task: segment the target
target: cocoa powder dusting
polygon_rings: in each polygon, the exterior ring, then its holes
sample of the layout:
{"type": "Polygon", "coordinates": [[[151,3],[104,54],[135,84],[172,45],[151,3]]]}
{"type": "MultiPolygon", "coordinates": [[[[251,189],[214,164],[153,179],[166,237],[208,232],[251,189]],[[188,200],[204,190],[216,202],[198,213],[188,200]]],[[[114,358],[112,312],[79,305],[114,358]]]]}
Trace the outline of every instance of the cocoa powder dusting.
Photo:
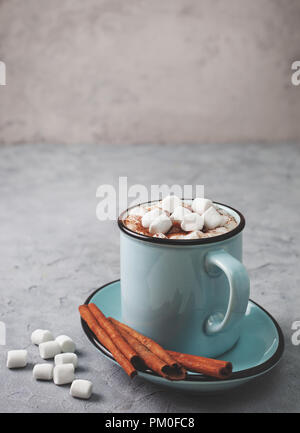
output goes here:
{"type": "MultiPolygon", "coordinates": [[[[141,234],[151,237],[155,236],[149,232],[148,228],[143,227],[141,220],[142,220],[142,217],[137,215],[129,215],[123,220],[123,224],[129,229],[138,233],[141,234]]],[[[164,233],[167,238],[172,238],[174,234],[179,235],[186,235],[190,232],[186,232],[182,230],[179,223],[175,222],[174,222],[172,227],[171,228],[168,233],[164,233]]]]}
{"type": "MultiPolygon", "coordinates": [[[[205,238],[210,237],[217,236],[232,230],[237,224],[235,219],[233,216],[229,215],[223,210],[219,210],[220,213],[227,216],[227,221],[225,225],[221,227],[214,229],[207,229],[204,227],[200,232],[198,230],[199,238],[205,238]]],[[[124,226],[133,231],[140,234],[151,237],[156,235],[150,233],[148,228],[143,227],[142,222],[142,216],[138,215],[128,215],[123,221],[124,226]]],[[[186,232],[181,229],[181,225],[179,221],[173,221],[172,227],[164,236],[169,239],[183,239],[192,232],[186,232]]],[[[159,207],[157,203],[155,206],[144,207],[147,211],[151,210],[155,207],[159,207]]],[[[190,210],[192,210],[191,206],[185,203],[184,202],[183,206],[190,210]]]]}

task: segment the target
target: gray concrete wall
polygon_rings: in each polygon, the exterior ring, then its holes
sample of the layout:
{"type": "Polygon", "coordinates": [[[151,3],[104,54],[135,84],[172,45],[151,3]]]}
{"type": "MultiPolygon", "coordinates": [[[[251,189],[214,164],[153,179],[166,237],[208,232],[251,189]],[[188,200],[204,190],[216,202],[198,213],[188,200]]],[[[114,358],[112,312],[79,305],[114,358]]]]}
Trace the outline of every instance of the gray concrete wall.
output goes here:
{"type": "Polygon", "coordinates": [[[7,86],[0,86],[0,143],[50,142],[65,143],[148,143],[275,142],[300,141],[300,88],[291,85],[291,62],[300,59],[300,2],[296,0],[225,0],[221,1],[173,0],[0,0],[0,59],[7,64],[7,86]]]}

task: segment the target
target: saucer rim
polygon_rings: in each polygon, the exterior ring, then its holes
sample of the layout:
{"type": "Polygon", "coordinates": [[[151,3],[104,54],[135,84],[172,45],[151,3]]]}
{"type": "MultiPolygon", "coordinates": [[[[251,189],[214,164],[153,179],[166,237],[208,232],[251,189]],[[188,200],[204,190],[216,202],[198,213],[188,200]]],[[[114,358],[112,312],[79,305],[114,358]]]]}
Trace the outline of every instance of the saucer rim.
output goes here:
{"type": "MultiPolygon", "coordinates": [[[[235,372],[227,379],[219,379],[217,380],[214,378],[195,373],[191,375],[188,374],[185,380],[179,382],[226,382],[234,380],[238,380],[252,377],[263,374],[273,368],[280,360],[284,351],[284,339],[282,331],[279,325],[272,315],[259,304],[251,299],[248,299],[266,314],[271,320],[275,326],[278,336],[278,346],[274,354],[266,361],[253,367],[235,372]]],[[[92,332],[81,317],[81,325],[84,332],[92,344],[105,356],[116,363],[116,361],[107,349],[97,340],[92,332]]],[[[121,281],[117,279],[105,284],[95,290],[89,295],[84,304],[88,305],[93,296],[101,290],[108,286],[121,281]]],[[[151,376],[155,376],[161,379],[164,379],[154,372],[147,370],[136,370],[139,372],[151,376]]]]}

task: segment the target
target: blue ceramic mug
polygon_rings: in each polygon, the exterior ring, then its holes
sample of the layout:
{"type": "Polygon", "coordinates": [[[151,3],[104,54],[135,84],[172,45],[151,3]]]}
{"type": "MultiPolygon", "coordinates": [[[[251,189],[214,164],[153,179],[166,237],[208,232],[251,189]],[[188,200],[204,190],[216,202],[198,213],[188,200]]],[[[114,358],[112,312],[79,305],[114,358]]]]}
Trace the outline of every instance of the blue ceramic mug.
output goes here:
{"type": "Polygon", "coordinates": [[[121,233],[121,286],[122,320],[130,326],[158,342],[167,349],[193,354],[211,357],[219,356],[231,348],[238,341],[240,328],[247,306],[249,297],[249,278],[246,270],[242,263],[242,231],[245,225],[245,219],[240,212],[226,205],[214,203],[220,208],[233,215],[238,223],[237,227],[229,232],[215,237],[189,240],[152,238],[132,231],[123,225],[122,221],[126,216],[126,212],[120,215],[118,222],[121,233]]]}

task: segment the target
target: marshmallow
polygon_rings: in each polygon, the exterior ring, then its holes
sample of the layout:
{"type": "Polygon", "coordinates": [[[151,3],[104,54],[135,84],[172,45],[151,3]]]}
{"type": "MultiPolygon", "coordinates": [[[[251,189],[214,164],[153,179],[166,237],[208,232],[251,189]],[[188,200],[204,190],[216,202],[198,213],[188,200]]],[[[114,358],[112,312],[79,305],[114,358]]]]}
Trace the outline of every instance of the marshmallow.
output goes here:
{"type": "Polygon", "coordinates": [[[143,207],[141,206],[137,206],[129,210],[128,215],[141,216],[145,215],[146,211],[147,210],[143,207]]]}
{"type": "Polygon", "coordinates": [[[153,234],[156,233],[163,233],[163,234],[169,231],[172,226],[172,222],[170,218],[166,215],[165,214],[161,214],[151,223],[149,228],[149,232],[153,234]]]}
{"type": "Polygon", "coordinates": [[[232,230],[237,226],[237,222],[234,219],[230,218],[226,218],[225,216],[225,220],[224,227],[228,230],[226,231],[230,231],[232,230]]]}
{"type": "Polygon", "coordinates": [[[166,236],[162,233],[157,233],[152,236],[155,238],[162,238],[163,239],[168,237],[166,236]]]}
{"type": "Polygon", "coordinates": [[[92,393],[92,382],[91,382],[87,380],[78,379],[73,381],[70,390],[70,395],[77,398],[85,399],[89,399],[92,393]]]}
{"type": "Polygon", "coordinates": [[[39,345],[39,350],[40,356],[44,359],[53,358],[58,354],[62,351],[61,350],[60,346],[57,341],[47,341],[49,342],[44,342],[39,345]]]}
{"type": "Polygon", "coordinates": [[[215,233],[220,234],[224,234],[228,232],[229,231],[226,227],[220,226],[222,227],[219,227],[215,229],[215,233]]]}
{"type": "Polygon", "coordinates": [[[176,196],[172,195],[173,196],[168,196],[163,199],[161,203],[162,209],[165,211],[169,212],[170,214],[173,213],[175,208],[182,205],[183,204],[181,199],[176,196]]]}
{"type": "Polygon", "coordinates": [[[61,349],[62,352],[75,352],[76,347],[75,344],[71,338],[65,335],[61,335],[55,338],[56,341],[59,345],[61,349]]]}
{"type": "Polygon", "coordinates": [[[203,215],[204,219],[204,224],[207,229],[213,229],[220,226],[224,225],[225,221],[225,217],[224,216],[219,214],[219,213],[214,207],[210,207],[203,215]]]}
{"type": "Polygon", "coordinates": [[[182,230],[187,231],[198,231],[202,229],[203,228],[204,220],[202,216],[197,213],[192,213],[185,215],[181,223],[181,226],[182,230]]]}
{"type": "Polygon", "coordinates": [[[37,329],[31,333],[31,342],[34,344],[38,345],[44,342],[54,340],[54,338],[51,332],[47,330],[37,329]]]}
{"type": "Polygon", "coordinates": [[[171,235],[167,237],[170,239],[184,239],[187,237],[185,236],[187,235],[183,234],[173,233],[175,234],[171,234],[171,235]]]}
{"type": "Polygon", "coordinates": [[[182,222],[183,219],[185,215],[191,214],[192,212],[188,209],[182,206],[177,206],[179,207],[176,207],[170,217],[172,221],[178,221],[182,222]]]}
{"type": "Polygon", "coordinates": [[[213,206],[213,202],[211,200],[203,198],[195,198],[192,203],[192,207],[193,211],[201,215],[208,209],[213,206]]]}
{"type": "Polygon", "coordinates": [[[49,363],[44,363],[42,364],[36,364],[33,369],[33,378],[36,380],[52,380],[53,378],[53,365],[49,363]]]}
{"type": "Polygon", "coordinates": [[[27,350],[11,350],[7,352],[7,367],[11,369],[14,368],[21,368],[26,366],[27,364],[27,350]]]}
{"type": "Polygon", "coordinates": [[[56,385],[62,385],[73,382],[74,378],[74,365],[70,363],[68,364],[63,364],[57,365],[54,367],[53,374],[53,380],[56,385]]]}
{"type": "Polygon", "coordinates": [[[200,231],[192,231],[192,232],[184,236],[184,239],[197,239],[201,238],[203,233],[200,231]]]}
{"type": "Polygon", "coordinates": [[[55,365],[58,365],[71,363],[75,366],[73,367],[76,368],[78,363],[78,358],[76,354],[74,353],[62,353],[57,355],[56,355],[54,359],[55,365]]]}
{"type": "Polygon", "coordinates": [[[142,223],[143,227],[148,228],[149,228],[150,224],[160,215],[163,214],[163,211],[157,207],[153,209],[145,214],[142,218],[142,223]]]}

